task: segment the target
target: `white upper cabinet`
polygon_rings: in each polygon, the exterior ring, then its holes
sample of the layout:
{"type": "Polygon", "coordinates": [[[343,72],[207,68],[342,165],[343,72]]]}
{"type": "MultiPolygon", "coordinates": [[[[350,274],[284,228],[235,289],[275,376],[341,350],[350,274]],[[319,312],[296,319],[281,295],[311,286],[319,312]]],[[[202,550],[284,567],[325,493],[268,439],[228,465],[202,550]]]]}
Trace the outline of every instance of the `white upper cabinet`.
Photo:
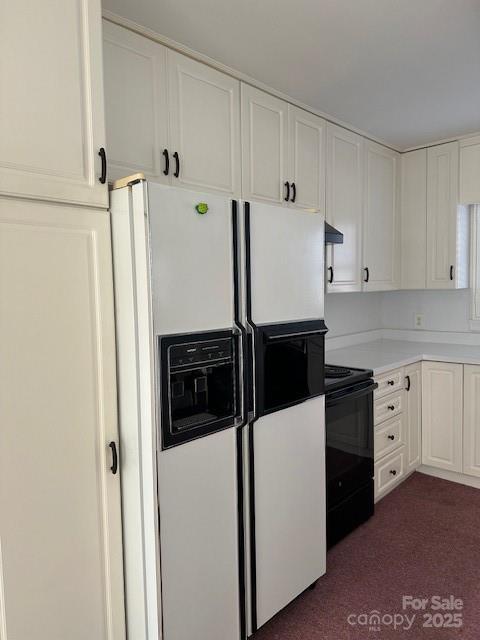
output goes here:
{"type": "Polygon", "coordinates": [[[32,2],[28,0],[15,0],[15,2],[1,2],[0,18],[0,193],[16,196],[55,200],[104,207],[108,206],[108,186],[100,182],[102,163],[99,151],[105,147],[100,0],[53,0],[49,2],[32,2]]]}
{"type": "Polygon", "coordinates": [[[240,84],[238,80],[171,50],[167,52],[169,83],[169,115],[170,137],[169,144],[172,184],[181,184],[200,190],[212,190],[239,195],[241,170],[240,161],[240,84]]]}
{"type": "Polygon", "coordinates": [[[161,45],[107,21],[103,21],[105,80],[105,98],[107,141],[109,155],[108,162],[108,177],[110,181],[137,172],[143,172],[148,178],[160,182],[168,182],[168,178],[164,173],[166,167],[164,151],[167,147],[167,99],[166,48],[161,45]]]}
{"type": "Polygon", "coordinates": [[[327,291],[362,291],[362,235],[363,181],[363,139],[354,133],[329,123],[327,127],[326,193],[326,220],[344,234],[344,244],[329,247],[327,265],[327,291]]]}
{"type": "Polygon", "coordinates": [[[399,271],[398,266],[398,240],[397,189],[397,166],[399,162],[399,154],[385,147],[367,140],[365,144],[365,191],[363,237],[363,289],[367,291],[390,290],[398,288],[399,271]]]}
{"type": "Polygon", "coordinates": [[[460,141],[460,177],[459,200],[460,204],[475,204],[480,203],[480,136],[471,137],[460,141]]]}
{"type": "Polygon", "coordinates": [[[425,289],[426,283],[426,257],[427,235],[427,149],[422,149],[402,154],[401,159],[401,256],[401,289],[425,289]]]}
{"type": "Polygon", "coordinates": [[[463,288],[468,286],[468,275],[469,220],[466,208],[458,206],[458,166],[459,150],[458,141],[428,148],[427,156],[427,289],[446,289],[463,288]]]}
{"type": "Polygon", "coordinates": [[[241,187],[240,121],[240,82],[227,75],[164,47],[147,38],[133,33],[126,29],[104,21],[104,44],[107,135],[110,152],[109,180],[142,171],[149,179],[158,182],[239,196],[241,187]]]}
{"type": "Polygon", "coordinates": [[[242,83],[241,91],[242,99],[241,107],[242,127],[242,192],[245,199],[257,199],[277,203],[283,203],[291,194],[287,193],[287,155],[288,133],[288,107],[287,103],[264,92],[242,83]]]}
{"type": "Polygon", "coordinates": [[[480,366],[464,365],[464,429],[463,452],[463,472],[467,474],[480,477],[480,366]]]}
{"type": "Polygon", "coordinates": [[[325,209],[325,140],[326,122],[321,118],[304,110],[288,104],[288,133],[289,137],[288,150],[289,165],[288,172],[290,183],[290,201],[301,208],[316,209],[323,213],[325,209]]]}
{"type": "Polygon", "coordinates": [[[463,395],[463,365],[437,362],[422,362],[422,464],[457,472],[462,472],[463,395]]]}

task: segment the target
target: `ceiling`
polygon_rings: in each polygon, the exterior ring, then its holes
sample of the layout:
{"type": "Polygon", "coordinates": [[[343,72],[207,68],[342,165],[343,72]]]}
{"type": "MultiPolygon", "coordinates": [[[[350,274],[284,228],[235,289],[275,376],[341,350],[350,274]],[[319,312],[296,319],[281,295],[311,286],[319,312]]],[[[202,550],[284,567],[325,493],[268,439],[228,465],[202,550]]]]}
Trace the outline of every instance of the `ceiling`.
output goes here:
{"type": "Polygon", "coordinates": [[[136,22],[246,74],[314,108],[352,125],[400,150],[480,130],[480,0],[128,0],[103,0],[104,8],[136,22]]]}

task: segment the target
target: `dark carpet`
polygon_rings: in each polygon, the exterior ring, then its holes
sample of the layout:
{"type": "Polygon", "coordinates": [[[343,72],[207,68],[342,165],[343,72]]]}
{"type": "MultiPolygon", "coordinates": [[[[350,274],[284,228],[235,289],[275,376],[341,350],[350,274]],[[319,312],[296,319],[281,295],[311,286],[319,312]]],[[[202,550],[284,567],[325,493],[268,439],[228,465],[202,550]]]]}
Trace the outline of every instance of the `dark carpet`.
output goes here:
{"type": "Polygon", "coordinates": [[[441,640],[455,638],[480,640],[480,490],[416,473],[376,505],[375,516],[335,546],[327,555],[327,574],[319,580],[315,589],[304,593],[255,634],[254,640],[360,640],[368,638],[395,639],[401,638],[441,640]],[[420,599],[413,603],[421,609],[401,608],[404,595],[420,599]]]}

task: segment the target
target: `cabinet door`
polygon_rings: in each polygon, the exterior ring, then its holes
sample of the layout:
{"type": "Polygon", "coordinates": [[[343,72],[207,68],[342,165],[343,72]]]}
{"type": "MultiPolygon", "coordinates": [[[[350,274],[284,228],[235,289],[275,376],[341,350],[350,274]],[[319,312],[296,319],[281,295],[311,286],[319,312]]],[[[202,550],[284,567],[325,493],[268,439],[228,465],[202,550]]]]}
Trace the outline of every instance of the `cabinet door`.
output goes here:
{"type": "Polygon", "coordinates": [[[242,83],[242,190],[244,199],[257,199],[277,203],[282,203],[287,195],[285,190],[287,154],[287,103],[255,88],[242,83]]]}
{"type": "Polygon", "coordinates": [[[14,2],[2,2],[0,12],[0,85],[2,92],[0,103],[0,193],[108,207],[108,186],[99,182],[101,167],[99,149],[105,146],[102,66],[100,0],[52,0],[48,2],[32,2],[28,0],[18,0],[14,2]]]}
{"type": "Polygon", "coordinates": [[[463,418],[463,365],[437,362],[424,362],[422,366],[422,464],[458,472],[462,472],[462,440],[463,418]]]}
{"type": "Polygon", "coordinates": [[[427,149],[421,149],[401,155],[401,255],[402,259],[401,270],[401,289],[425,289],[426,283],[427,209],[427,149]]]}
{"type": "Polygon", "coordinates": [[[458,143],[454,142],[428,148],[427,173],[427,289],[448,289],[455,288],[455,269],[457,261],[457,223],[458,177],[458,143]]]}
{"type": "Polygon", "coordinates": [[[362,217],[363,173],[363,141],[361,137],[343,128],[328,123],[327,127],[326,196],[326,218],[331,225],[343,232],[344,238],[343,244],[330,247],[330,260],[328,266],[328,291],[360,291],[362,287],[362,217]]]}
{"type": "Polygon", "coordinates": [[[480,477],[480,366],[464,365],[464,413],[463,472],[467,474],[480,477]]]}
{"type": "Polygon", "coordinates": [[[1,402],[0,407],[0,625],[3,637],[18,640],[119,640],[125,639],[119,474],[111,473],[112,453],[108,443],[118,442],[116,408],[115,353],[109,217],[108,212],[8,199],[0,199],[0,373],[1,402]]]}
{"type": "Polygon", "coordinates": [[[290,202],[301,208],[315,209],[324,214],[325,209],[325,138],[326,122],[321,118],[304,110],[288,104],[288,120],[289,142],[288,146],[289,162],[289,169],[288,173],[292,188],[290,202]]]}
{"type": "Polygon", "coordinates": [[[405,403],[406,437],[407,446],[406,449],[406,464],[407,472],[412,471],[420,465],[421,461],[422,396],[422,383],[421,363],[416,363],[405,368],[405,380],[406,384],[405,403]]]}
{"type": "Polygon", "coordinates": [[[463,204],[476,204],[480,203],[480,136],[475,137],[460,141],[460,169],[459,174],[460,178],[459,197],[459,202],[463,204]]]}
{"type": "Polygon", "coordinates": [[[367,291],[380,290],[390,290],[398,288],[398,243],[399,237],[397,207],[397,167],[399,154],[387,148],[366,140],[365,149],[365,201],[363,242],[364,254],[363,264],[364,268],[363,288],[367,291]]]}
{"type": "Polygon", "coordinates": [[[171,152],[178,154],[178,166],[173,159],[171,170],[174,183],[193,187],[200,190],[207,189],[229,194],[240,195],[240,84],[238,80],[168,49],[170,146],[171,152]],[[176,180],[175,171],[179,175],[176,180]]]}
{"type": "Polygon", "coordinates": [[[143,172],[149,179],[160,182],[168,182],[169,178],[164,174],[166,167],[163,152],[168,148],[167,135],[167,109],[166,48],[161,45],[105,20],[103,26],[104,50],[106,125],[109,156],[108,169],[108,176],[111,181],[137,172],[143,172]]]}

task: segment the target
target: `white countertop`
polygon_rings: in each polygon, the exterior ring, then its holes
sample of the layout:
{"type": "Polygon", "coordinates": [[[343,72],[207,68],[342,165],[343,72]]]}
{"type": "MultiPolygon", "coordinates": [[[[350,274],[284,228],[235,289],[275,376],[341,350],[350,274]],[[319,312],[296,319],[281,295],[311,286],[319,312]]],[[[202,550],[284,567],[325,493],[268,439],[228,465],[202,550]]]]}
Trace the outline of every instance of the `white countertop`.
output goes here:
{"type": "Polygon", "coordinates": [[[480,346],[475,346],[460,344],[408,341],[404,340],[396,340],[382,339],[358,344],[344,348],[330,350],[326,352],[325,360],[327,364],[372,369],[376,375],[423,360],[480,365],[480,346]]]}

